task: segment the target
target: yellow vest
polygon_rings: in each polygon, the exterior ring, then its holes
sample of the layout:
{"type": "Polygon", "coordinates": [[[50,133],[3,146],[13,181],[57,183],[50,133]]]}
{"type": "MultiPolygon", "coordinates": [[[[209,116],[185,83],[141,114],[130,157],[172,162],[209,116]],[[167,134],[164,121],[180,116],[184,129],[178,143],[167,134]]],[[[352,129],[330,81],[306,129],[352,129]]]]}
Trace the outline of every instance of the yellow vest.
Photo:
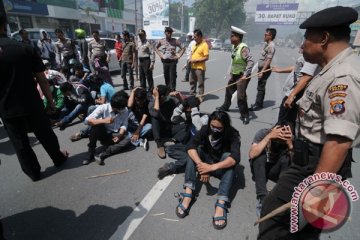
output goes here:
{"type": "Polygon", "coordinates": [[[235,49],[233,44],[232,48],[233,50],[233,52],[232,56],[233,56],[231,68],[231,73],[234,74],[239,75],[240,73],[244,73],[247,64],[245,60],[242,58],[241,53],[243,47],[247,47],[248,46],[244,43],[240,43],[235,49]]]}

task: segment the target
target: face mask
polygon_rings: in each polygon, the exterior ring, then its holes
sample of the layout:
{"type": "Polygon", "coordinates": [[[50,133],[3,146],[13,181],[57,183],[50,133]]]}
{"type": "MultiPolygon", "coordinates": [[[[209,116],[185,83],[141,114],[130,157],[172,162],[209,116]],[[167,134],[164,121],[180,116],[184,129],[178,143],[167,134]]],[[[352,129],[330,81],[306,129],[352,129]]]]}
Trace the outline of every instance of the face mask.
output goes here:
{"type": "Polygon", "coordinates": [[[222,129],[214,128],[210,127],[212,133],[211,134],[214,140],[219,139],[221,138],[223,134],[223,130],[222,129]]]}

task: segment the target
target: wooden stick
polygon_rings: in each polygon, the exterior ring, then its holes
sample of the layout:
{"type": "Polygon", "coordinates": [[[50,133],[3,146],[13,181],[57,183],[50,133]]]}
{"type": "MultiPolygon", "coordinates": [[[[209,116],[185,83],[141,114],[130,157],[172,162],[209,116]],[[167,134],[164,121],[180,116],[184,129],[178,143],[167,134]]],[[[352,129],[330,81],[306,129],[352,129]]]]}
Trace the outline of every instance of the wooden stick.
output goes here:
{"type": "MultiPolygon", "coordinates": [[[[235,82],[220,88],[210,91],[200,95],[198,95],[198,97],[202,97],[211,93],[219,91],[236,84],[240,82],[241,81],[243,80],[239,80],[235,82]]],[[[272,68],[270,68],[263,71],[259,72],[258,72],[250,76],[245,78],[245,80],[247,79],[251,79],[253,77],[258,75],[258,74],[267,72],[272,70],[272,68]]]]}
{"type": "Polygon", "coordinates": [[[101,174],[88,177],[86,178],[89,179],[102,177],[109,176],[118,174],[122,174],[130,171],[129,170],[129,169],[125,170],[119,171],[109,173],[101,174]]]}
{"type": "Polygon", "coordinates": [[[291,208],[291,202],[290,202],[286,204],[285,204],[274,210],[268,214],[261,218],[257,220],[254,224],[254,226],[255,226],[260,223],[273,217],[291,208]]]}

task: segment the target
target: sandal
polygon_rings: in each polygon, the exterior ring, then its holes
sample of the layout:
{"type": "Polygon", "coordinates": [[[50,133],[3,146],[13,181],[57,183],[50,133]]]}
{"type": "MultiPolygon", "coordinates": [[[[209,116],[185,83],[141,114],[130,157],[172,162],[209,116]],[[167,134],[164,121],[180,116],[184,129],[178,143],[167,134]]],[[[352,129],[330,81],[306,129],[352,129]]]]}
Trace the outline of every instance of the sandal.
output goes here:
{"type": "Polygon", "coordinates": [[[226,204],[227,203],[223,204],[222,204],[217,201],[215,205],[215,210],[217,206],[218,207],[219,207],[223,209],[223,216],[215,217],[213,217],[213,225],[215,229],[220,230],[225,228],[227,224],[227,218],[228,208],[226,204]],[[220,220],[224,220],[224,224],[220,225],[215,224],[215,221],[222,221],[220,220]]]}
{"type": "Polygon", "coordinates": [[[192,194],[184,193],[180,193],[180,196],[179,194],[177,195],[179,202],[179,203],[176,208],[176,215],[180,218],[185,218],[189,213],[190,206],[191,202],[188,207],[189,208],[185,208],[182,204],[184,198],[187,197],[192,199],[193,195],[192,194]],[[182,215],[180,212],[179,214],[178,208],[179,208],[183,211],[182,215]]]}

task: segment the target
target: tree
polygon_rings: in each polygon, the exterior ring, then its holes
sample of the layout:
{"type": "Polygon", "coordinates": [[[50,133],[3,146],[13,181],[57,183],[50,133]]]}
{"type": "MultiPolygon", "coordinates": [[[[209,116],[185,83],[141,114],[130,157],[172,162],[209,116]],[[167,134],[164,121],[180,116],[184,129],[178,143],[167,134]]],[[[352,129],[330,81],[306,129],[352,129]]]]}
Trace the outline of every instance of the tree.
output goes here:
{"type": "MultiPolygon", "coordinates": [[[[177,29],[181,29],[181,13],[182,3],[180,2],[170,3],[170,17],[169,15],[170,23],[170,27],[172,27],[177,29]]],[[[189,7],[185,5],[184,5],[183,9],[184,15],[184,32],[188,32],[189,26],[189,17],[188,19],[189,7]]]]}
{"type": "Polygon", "coordinates": [[[223,35],[228,35],[230,30],[231,25],[237,26],[241,28],[244,23],[246,19],[246,16],[244,8],[244,2],[247,0],[196,0],[193,6],[194,10],[194,15],[196,18],[196,28],[200,28],[204,34],[215,36],[217,39],[223,35]]]}

